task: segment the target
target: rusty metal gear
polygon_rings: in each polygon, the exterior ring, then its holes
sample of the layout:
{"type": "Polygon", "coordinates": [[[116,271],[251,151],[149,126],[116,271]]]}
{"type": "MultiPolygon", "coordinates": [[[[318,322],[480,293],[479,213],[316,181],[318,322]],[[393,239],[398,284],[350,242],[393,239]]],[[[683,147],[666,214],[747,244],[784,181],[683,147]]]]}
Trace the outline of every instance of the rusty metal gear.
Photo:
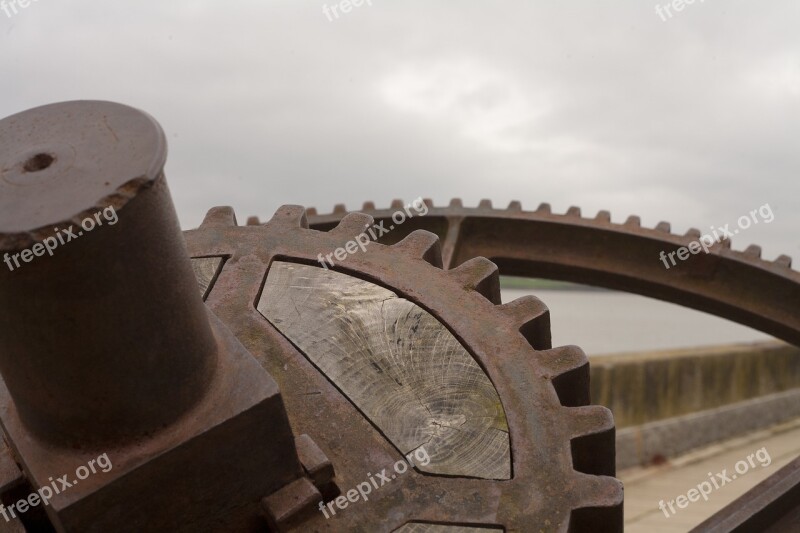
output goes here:
{"type": "MultiPolygon", "coordinates": [[[[594,219],[582,218],[580,207],[571,207],[563,214],[553,214],[549,204],[543,203],[534,211],[523,211],[520,202],[514,201],[505,209],[494,209],[490,200],[482,200],[476,208],[465,208],[460,199],[453,199],[447,207],[434,207],[432,200],[424,200],[428,210],[425,216],[412,219],[384,238],[383,242],[392,243],[409,231],[425,229],[436,233],[442,239],[445,268],[453,268],[476,256],[490,257],[505,274],[580,282],[639,294],[675,303],[726,318],[800,346],[800,314],[796,311],[800,296],[800,273],[792,268],[792,259],[784,254],[772,261],[762,260],[760,246],[752,245],[741,251],[731,249],[731,241],[726,239],[710,248],[708,253],[691,256],[688,260],[670,270],[658,260],[661,252],[670,253],[700,238],[702,233],[693,227],[683,235],[673,235],[669,222],[661,222],[654,228],[642,228],[639,216],[631,216],[622,224],[612,223],[609,211],[600,211],[594,219]]],[[[743,530],[773,528],[778,532],[797,520],[797,500],[800,463],[799,458],[697,527],[695,531],[743,530]]],[[[337,204],[332,213],[319,215],[314,208],[308,208],[310,227],[327,230],[348,214],[345,205],[337,204]]],[[[362,210],[378,220],[388,220],[404,203],[395,199],[389,208],[377,210],[373,202],[366,202],[362,210]]]]}
{"type": "MultiPolygon", "coordinates": [[[[377,492],[369,502],[327,519],[315,508],[290,522],[297,531],[393,531],[416,524],[415,531],[450,525],[457,527],[495,527],[510,531],[622,531],[622,484],[614,478],[614,422],[607,408],[589,405],[588,361],[579,347],[550,348],[549,311],[537,298],[527,297],[500,306],[498,268],[487,259],[475,258],[450,271],[443,270],[438,236],[428,231],[413,231],[391,246],[375,243],[333,268],[337,271],[377,284],[418,305],[444,324],[476,360],[498,391],[508,422],[513,470],[511,479],[501,480],[431,475],[413,471],[377,492]]],[[[278,382],[294,434],[307,434],[331,461],[338,491],[357,486],[369,472],[403,458],[401,454],[324,375],[255,308],[269,271],[276,261],[315,265],[319,254],[343,246],[373,221],[368,214],[348,214],[326,232],[309,229],[304,207],[284,206],[264,225],[238,226],[231,208],[213,208],[198,229],[184,232],[190,254],[208,271],[205,283],[206,303],[278,382]]],[[[292,502],[272,502],[274,515],[303,514],[292,502]]],[[[320,487],[329,499],[332,485],[320,487]]]]}
{"type": "MultiPolygon", "coordinates": [[[[698,239],[702,232],[693,228],[684,235],[672,234],[670,223],[662,222],[652,229],[641,227],[639,216],[631,216],[622,224],[612,223],[609,211],[601,211],[593,218],[583,218],[579,207],[570,207],[565,214],[553,214],[549,204],[543,203],[534,211],[523,211],[520,202],[512,202],[507,209],[494,209],[490,200],[482,200],[478,207],[463,207],[461,200],[453,199],[448,206],[434,206],[432,200],[424,200],[429,209],[427,215],[411,218],[383,238],[391,244],[411,230],[424,229],[437,234],[442,242],[443,263],[449,270],[476,256],[487,257],[497,264],[503,274],[546,278],[584,283],[640,294],[713,314],[759,330],[796,345],[800,345],[800,315],[797,311],[797,303],[800,299],[800,272],[791,269],[791,258],[783,254],[771,262],[761,259],[761,248],[753,244],[743,251],[732,250],[730,239],[723,240],[705,253],[690,256],[688,260],[667,269],[658,257],[662,251],[669,253],[698,239]]],[[[330,229],[349,212],[339,203],[330,214],[317,214],[314,208],[308,209],[310,228],[330,229]]],[[[377,209],[372,202],[365,203],[362,210],[378,220],[387,220],[405,203],[396,199],[389,208],[377,209]]]]}

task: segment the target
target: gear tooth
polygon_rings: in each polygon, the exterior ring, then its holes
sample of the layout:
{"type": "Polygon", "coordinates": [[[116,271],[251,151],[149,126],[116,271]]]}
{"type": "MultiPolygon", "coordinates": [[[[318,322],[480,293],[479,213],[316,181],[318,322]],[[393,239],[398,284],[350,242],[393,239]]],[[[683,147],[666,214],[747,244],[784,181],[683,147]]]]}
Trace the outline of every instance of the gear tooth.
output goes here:
{"type": "Polygon", "coordinates": [[[410,256],[422,259],[427,262],[439,268],[443,268],[441,249],[439,238],[436,234],[425,230],[415,230],[393,246],[410,256]]]}
{"type": "Polygon", "coordinates": [[[591,435],[614,428],[614,424],[613,415],[609,409],[603,406],[595,405],[588,405],[569,408],[571,423],[571,429],[572,437],[575,438],[591,435]]]}
{"type": "Polygon", "coordinates": [[[233,207],[228,206],[219,206],[210,209],[205,216],[199,228],[218,227],[229,227],[238,225],[233,207]]]}
{"type": "Polygon", "coordinates": [[[391,209],[401,209],[405,206],[404,202],[400,199],[393,199],[390,205],[391,209]]]}
{"type": "Polygon", "coordinates": [[[724,239],[720,241],[718,241],[718,244],[721,248],[726,249],[731,249],[731,240],[729,239],[724,239]]]}
{"type": "Polygon", "coordinates": [[[551,381],[562,405],[569,407],[576,407],[590,404],[590,385],[589,362],[583,350],[576,346],[564,346],[540,352],[537,359],[538,364],[549,372],[551,381]]]}
{"type": "Polygon", "coordinates": [[[317,216],[318,213],[316,208],[314,207],[308,207],[307,209],[306,207],[306,212],[307,216],[317,216]]]}
{"type": "Polygon", "coordinates": [[[429,207],[429,208],[433,208],[434,207],[434,203],[432,199],[428,198],[424,198],[426,199],[423,199],[423,203],[429,207]]]}
{"type": "Polygon", "coordinates": [[[775,259],[774,263],[779,266],[787,268],[791,268],[792,263],[792,259],[790,256],[786,255],[780,255],[779,257],[775,259]]]}
{"type": "Polygon", "coordinates": [[[489,199],[481,199],[478,206],[480,208],[488,209],[492,209],[493,207],[492,201],[489,199]]]}
{"type": "Polygon", "coordinates": [[[364,232],[367,227],[373,224],[374,220],[373,217],[367,214],[355,212],[351,212],[344,216],[336,227],[332,228],[330,232],[333,234],[337,234],[344,235],[348,238],[352,238],[364,232]]]}
{"type": "Polygon", "coordinates": [[[743,254],[747,257],[757,259],[761,258],[762,250],[760,246],[756,245],[750,245],[744,250],[743,254]]]}
{"type": "Polygon", "coordinates": [[[540,203],[540,204],[536,210],[536,212],[543,213],[551,213],[552,211],[551,205],[548,203],[540,203]]]}
{"type": "Polygon", "coordinates": [[[497,308],[517,325],[520,332],[535,350],[546,350],[551,348],[550,314],[546,305],[539,299],[531,295],[527,295],[502,305],[497,308]]]}
{"type": "Polygon", "coordinates": [[[572,436],[571,442],[573,469],[586,474],[611,476],[615,476],[615,427],[612,413],[609,409],[596,405],[573,407],[569,408],[570,429],[572,436]]]}
{"type": "Polygon", "coordinates": [[[566,212],[565,215],[566,216],[581,218],[581,211],[580,207],[576,206],[570,206],[566,212]]]}
{"type": "Polygon", "coordinates": [[[248,226],[257,226],[261,224],[259,217],[255,216],[249,216],[246,222],[247,227],[248,226]]]}
{"type": "Polygon", "coordinates": [[[611,216],[610,211],[606,210],[602,210],[597,213],[597,214],[595,218],[596,220],[604,222],[610,222],[611,220],[611,216]]]}
{"type": "Polygon", "coordinates": [[[670,223],[665,221],[661,221],[656,225],[654,229],[657,231],[667,233],[671,233],[671,225],[670,223]]]}
{"type": "Polygon", "coordinates": [[[340,203],[335,205],[333,209],[333,213],[337,214],[340,213],[346,213],[347,211],[345,204],[340,203]]]}
{"type": "Polygon", "coordinates": [[[368,201],[363,203],[363,205],[362,209],[366,211],[372,211],[376,210],[376,207],[374,202],[368,201]]]}
{"type": "Polygon", "coordinates": [[[603,525],[603,531],[623,531],[624,524],[623,511],[624,488],[622,482],[613,477],[576,474],[576,481],[583,489],[580,494],[576,494],[575,506],[570,514],[568,531],[598,531],[598,523],[603,525]]]}
{"type": "Polygon", "coordinates": [[[515,201],[511,201],[507,209],[507,210],[512,211],[522,211],[522,205],[520,201],[514,200],[515,201]]]}
{"type": "Polygon", "coordinates": [[[625,220],[624,226],[633,227],[641,227],[641,220],[639,216],[635,215],[630,215],[626,221],[625,220]]]}
{"type": "Polygon", "coordinates": [[[695,240],[699,239],[701,237],[701,233],[699,229],[695,228],[691,228],[686,232],[685,237],[686,237],[690,239],[695,240]]]}
{"type": "Polygon", "coordinates": [[[268,224],[275,224],[293,227],[308,228],[308,223],[306,214],[307,212],[303,206],[295,205],[283,205],[275,212],[268,224]]]}
{"type": "Polygon", "coordinates": [[[463,207],[462,199],[458,198],[454,198],[450,200],[449,207],[454,207],[458,208],[463,207]]]}
{"type": "Polygon", "coordinates": [[[447,272],[452,276],[465,288],[469,290],[473,290],[481,294],[491,302],[497,305],[501,303],[499,268],[491,261],[483,257],[475,257],[463,263],[456,268],[447,272]]]}

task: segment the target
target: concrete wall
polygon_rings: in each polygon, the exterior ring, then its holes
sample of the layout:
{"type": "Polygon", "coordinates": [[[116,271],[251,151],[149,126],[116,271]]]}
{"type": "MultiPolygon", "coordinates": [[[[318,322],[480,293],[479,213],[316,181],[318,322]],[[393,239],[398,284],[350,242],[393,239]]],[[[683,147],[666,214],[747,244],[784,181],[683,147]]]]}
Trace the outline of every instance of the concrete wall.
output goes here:
{"type": "Polygon", "coordinates": [[[591,370],[592,402],[609,407],[613,412],[617,428],[638,425],[715,408],[800,387],[800,348],[776,341],[760,343],[606,356],[590,358],[591,370]]]}
{"type": "Polygon", "coordinates": [[[620,429],[616,434],[616,465],[619,470],[630,467],[656,464],[691,451],[800,418],[800,388],[794,389],[699,412],[620,429]]]}

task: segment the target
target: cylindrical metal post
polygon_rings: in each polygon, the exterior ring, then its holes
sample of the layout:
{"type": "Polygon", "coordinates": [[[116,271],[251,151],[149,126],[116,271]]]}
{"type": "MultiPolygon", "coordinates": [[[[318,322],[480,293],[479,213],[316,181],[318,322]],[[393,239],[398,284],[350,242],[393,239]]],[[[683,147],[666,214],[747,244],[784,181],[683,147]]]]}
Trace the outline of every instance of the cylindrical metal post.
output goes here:
{"type": "Polygon", "coordinates": [[[148,114],[126,106],[105,102],[81,101],[47,105],[0,120],[0,320],[0,371],[23,423],[39,437],[60,445],[93,445],[150,434],[180,417],[202,397],[216,367],[216,347],[206,311],[197,288],[163,172],[166,156],[166,139],[160,127],[148,114]]]}

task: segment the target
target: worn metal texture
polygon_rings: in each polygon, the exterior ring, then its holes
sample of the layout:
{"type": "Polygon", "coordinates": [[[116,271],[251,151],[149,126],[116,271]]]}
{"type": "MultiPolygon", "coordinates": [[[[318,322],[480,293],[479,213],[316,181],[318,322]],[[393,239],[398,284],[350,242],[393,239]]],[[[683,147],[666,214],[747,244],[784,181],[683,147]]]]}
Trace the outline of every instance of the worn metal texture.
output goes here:
{"type": "MultiPolygon", "coordinates": [[[[732,320],[800,346],[800,273],[791,268],[792,259],[784,254],[773,261],[762,260],[760,247],[753,245],[742,251],[732,250],[730,240],[725,240],[702,253],[667,269],[659,258],[661,252],[669,253],[700,239],[700,231],[692,228],[684,235],[672,234],[669,222],[661,222],[653,229],[641,227],[639,216],[631,216],[622,224],[612,223],[609,211],[600,211],[594,219],[582,218],[580,208],[572,207],[564,214],[553,214],[548,204],[542,204],[534,211],[523,211],[520,202],[512,202],[507,209],[494,209],[490,201],[484,199],[476,208],[464,208],[460,199],[453,199],[448,206],[435,207],[432,201],[426,199],[427,213],[409,220],[384,237],[382,242],[393,243],[411,231],[427,228],[441,237],[443,262],[446,268],[453,268],[476,256],[488,257],[498,264],[503,274],[571,281],[636,293],[703,311],[732,320]]],[[[763,485],[779,487],[769,490],[757,489],[723,509],[701,531],[750,531],[755,524],[774,524],[775,531],[800,525],[800,496],[787,480],[798,477],[800,462],[795,461],[770,478],[763,485]]],[[[349,211],[339,203],[333,213],[320,215],[311,207],[308,211],[310,227],[325,230],[335,226],[349,211]]],[[[404,203],[396,199],[388,209],[377,209],[372,202],[365,203],[362,211],[387,222],[404,203]]]]}
{"type": "MultiPolygon", "coordinates": [[[[564,214],[552,213],[549,204],[542,204],[534,211],[523,211],[519,202],[514,202],[506,209],[494,209],[487,199],[477,207],[463,207],[461,200],[455,199],[447,206],[435,206],[427,199],[428,213],[408,220],[385,235],[385,242],[392,244],[414,229],[425,229],[436,233],[442,241],[442,255],[445,268],[452,268],[473,257],[487,257],[498,265],[503,274],[571,281],[631,292],[675,303],[722,317],[770,334],[800,346],[800,273],[791,269],[791,258],[783,255],[772,261],[761,260],[761,248],[752,245],[743,251],[731,250],[731,241],[727,239],[711,248],[709,253],[700,253],[667,269],[659,258],[660,251],[671,252],[700,238],[700,231],[692,228],[684,235],[671,234],[669,223],[663,222],[652,229],[641,227],[639,217],[631,216],[622,224],[612,223],[608,211],[600,211],[595,218],[583,218],[579,208],[573,206],[564,214]]],[[[332,214],[317,214],[313,208],[308,209],[310,228],[330,229],[348,213],[345,207],[339,204],[332,214]]],[[[378,220],[388,220],[404,203],[396,199],[390,208],[377,209],[371,202],[364,205],[363,211],[378,220]]]]}
{"type": "MultiPolygon", "coordinates": [[[[512,479],[504,481],[430,475],[411,470],[374,489],[368,500],[355,503],[327,518],[318,510],[306,517],[296,531],[336,531],[391,532],[411,522],[459,525],[504,527],[506,531],[620,531],[622,526],[622,485],[614,476],[614,423],[608,409],[588,405],[588,363],[581,349],[574,347],[549,349],[549,315],[545,306],[533,296],[499,306],[497,268],[486,259],[474,259],[449,272],[442,270],[438,237],[428,232],[415,232],[393,246],[371,244],[365,252],[354,253],[334,269],[385,287],[416,304],[444,323],[470,352],[497,389],[507,416],[512,446],[512,479]]],[[[225,323],[279,383],[294,432],[309,434],[335,466],[337,488],[344,494],[373,474],[389,468],[403,456],[336,387],[256,310],[270,267],[277,260],[313,265],[317,257],[344,245],[372,221],[368,215],[352,214],[329,232],[308,230],[304,208],[284,205],[266,225],[238,226],[231,208],[212,208],[199,228],[184,233],[191,257],[224,257],[225,264],[210,289],[206,303],[225,323]]]]}
{"type": "Polygon", "coordinates": [[[3,499],[7,506],[63,476],[65,482],[44,507],[55,529],[67,532],[122,531],[250,531],[263,529],[259,501],[304,475],[278,387],[224,325],[202,302],[163,173],[166,151],[163,131],[150,116],[126,106],[105,102],[68,102],[31,110],[0,120],[0,252],[18,265],[0,268],[0,327],[0,420],[14,459],[4,458],[3,499]],[[90,474],[85,464],[105,453],[112,467],[90,474]],[[26,480],[21,486],[12,467],[20,464],[26,480]],[[42,253],[47,238],[53,253],[42,253]],[[88,478],[77,472],[82,465],[88,478]]]}
{"type": "Polygon", "coordinates": [[[205,309],[194,285],[172,201],[162,171],[167,156],[163,131],[150,116],[126,106],[104,102],[70,102],[41,107],[3,119],[0,123],[0,203],[0,255],[15,258],[22,250],[18,268],[0,267],[0,307],[12,311],[0,314],[0,369],[26,427],[55,444],[83,446],[138,437],[172,422],[198,402],[215,368],[214,344],[205,309]],[[52,256],[46,252],[26,263],[24,250],[49,237],[54,245],[52,256]],[[25,170],[33,158],[52,157],[47,167],[25,170]],[[191,290],[192,298],[182,297],[191,290]]]}

